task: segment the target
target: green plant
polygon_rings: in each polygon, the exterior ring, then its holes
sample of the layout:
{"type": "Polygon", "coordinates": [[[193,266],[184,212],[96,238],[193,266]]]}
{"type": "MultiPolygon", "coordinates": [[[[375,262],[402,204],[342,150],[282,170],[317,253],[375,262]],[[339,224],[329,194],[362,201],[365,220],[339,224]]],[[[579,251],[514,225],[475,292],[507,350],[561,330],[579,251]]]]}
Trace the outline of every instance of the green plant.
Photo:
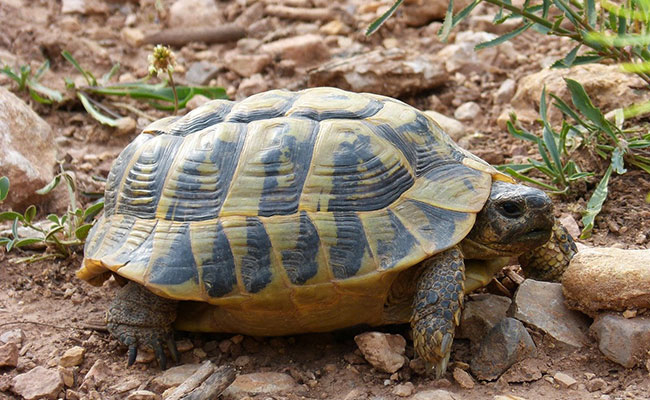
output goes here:
{"type": "MultiPolygon", "coordinates": [[[[103,198],[84,208],[79,206],[77,199],[77,188],[73,174],[60,167],[60,172],[44,187],[38,190],[37,194],[47,194],[59,185],[61,181],[65,181],[68,192],[69,200],[68,210],[64,215],[60,216],[53,214],[48,215],[46,224],[34,222],[38,210],[34,205],[30,205],[23,214],[12,211],[0,212],[0,221],[12,221],[11,237],[0,237],[0,245],[5,245],[6,251],[41,243],[51,249],[50,253],[40,256],[34,256],[20,260],[29,262],[47,258],[66,258],[83,245],[96,216],[103,208],[103,198]],[[19,226],[29,228],[30,236],[22,237],[19,233],[19,226]]],[[[9,181],[4,176],[0,181],[0,201],[5,198],[9,190],[9,181]]]]}
{"type": "Polygon", "coordinates": [[[50,104],[53,102],[61,102],[63,98],[62,94],[56,90],[47,87],[38,82],[40,79],[50,66],[49,61],[46,60],[33,75],[32,72],[31,67],[27,65],[21,66],[19,70],[14,70],[6,64],[0,71],[0,72],[8,76],[18,84],[18,90],[20,91],[27,90],[32,98],[39,103],[50,104]]]}

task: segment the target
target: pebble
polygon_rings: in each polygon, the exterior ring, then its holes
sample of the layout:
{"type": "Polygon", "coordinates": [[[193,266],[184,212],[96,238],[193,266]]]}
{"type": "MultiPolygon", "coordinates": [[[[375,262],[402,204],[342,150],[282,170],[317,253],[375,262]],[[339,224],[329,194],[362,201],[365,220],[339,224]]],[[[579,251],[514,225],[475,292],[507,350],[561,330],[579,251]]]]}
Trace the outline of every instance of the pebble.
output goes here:
{"type": "Polygon", "coordinates": [[[577,385],[577,380],[565,373],[561,372],[556,372],[553,376],[554,380],[563,388],[573,388],[577,385]]]}
{"type": "Polygon", "coordinates": [[[60,366],[58,368],[59,373],[60,373],[64,383],[65,387],[73,387],[74,385],[75,380],[74,369],[69,367],[68,368],[60,366]]]}
{"type": "Polygon", "coordinates": [[[605,380],[601,378],[595,378],[588,381],[587,381],[585,385],[587,390],[590,392],[600,391],[604,390],[607,386],[607,384],[605,380]]]}
{"type": "Polygon", "coordinates": [[[260,74],[256,74],[252,76],[241,81],[237,91],[237,98],[239,99],[248,97],[254,94],[260,93],[268,90],[268,80],[260,74]]]}
{"type": "Polygon", "coordinates": [[[458,368],[454,368],[452,375],[454,379],[462,388],[466,389],[470,389],[474,388],[475,384],[473,379],[467,372],[462,369],[458,368]]]}
{"type": "Polygon", "coordinates": [[[136,390],[128,395],[127,400],[159,400],[162,398],[159,394],[146,390],[136,390]]]}
{"type": "Polygon", "coordinates": [[[195,27],[203,25],[210,26],[214,26],[223,21],[222,15],[214,1],[210,0],[175,0],[169,8],[169,26],[179,28],[195,27]]]}
{"type": "Polygon", "coordinates": [[[124,135],[129,135],[135,131],[137,127],[137,123],[135,119],[127,116],[127,117],[118,118],[116,121],[117,125],[115,128],[117,134],[121,136],[124,135]]]}
{"type": "Polygon", "coordinates": [[[237,357],[234,362],[234,365],[241,368],[245,367],[251,364],[252,359],[251,358],[251,357],[244,355],[237,357]]]}
{"type": "Polygon", "coordinates": [[[471,371],[478,379],[485,380],[492,380],[496,379],[511,366],[515,363],[524,359],[536,353],[536,347],[527,330],[521,322],[512,318],[505,318],[492,328],[481,343],[478,353],[472,359],[470,365],[471,371]]]}
{"type": "Polygon", "coordinates": [[[330,51],[322,36],[313,34],[306,34],[279,40],[265,44],[260,47],[260,52],[268,54],[274,57],[278,57],[282,59],[289,59],[295,61],[297,67],[306,67],[330,58],[330,51]]]}
{"type": "Polygon", "coordinates": [[[234,382],[224,391],[222,395],[225,400],[231,400],[240,399],[243,395],[264,394],[269,394],[297,389],[297,384],[293,378],[287,374],[276,372],[259,372],[257,373],[246,374],[237,376],[234,382]]]}
{"type": "Polygon", "coordinates": [[[433,118],[440,126],[443,130],[446,133],[455,141],[459,140],[467,134],[467,131],[463,123],[453,118],[448,117],[435,111],[430,110],[423,112],[433,118]]]}
{"type": "Polygon", "coordinates": [[[16,344],[19,348],[22,347],[22,344],[25,337],[24,332],[20,329],[16,329],[5,332],[0,335],[0,342],[5,343],[12,343],[16,344]]]}
{"type": "Polygon", "coordinates": [[[414,385],[410,382],[405,382],[407,383],[399,384],[397,385],[393,388],[392,393],[400,397],[407,397],[409,396],[413,393],[415,389],[414,385]]]}
{"type": "Polygon", "coordinates": [[[84,377],[83,381],[82,386],[88,387],[92,387],[99,386],[104,383],[110,382],[112,379],[112,372],[110,369],[102,359],[95,360],[95,362],[87,373],[84,377]]]}
{"type": "Polygon", "coordinates": [[[581,313],[567,309],[562,292],[562,285],[558,283],[536,281],[531,279],[526,279],[515,294],[511,311],[513,317],[525,323],[533,326],[545,332],[559,342],[575,347],[581,347],[589,341],[585,333],[588,328],[588,318],[581,313]]]}
{"type": "Polygon", "coordinates": [[[429,390],[420,392],[415,394],[410,400],[457,400],[457,398],[451,393],[446,390],[439,389],[435,390],[429,390]]]}
{"type": "Polygon", "coordinates": [[[153,388],[161,391],[170,387],[178,386],[195,373],[202,364],[182,364],[184,365],[175,366],[165,370],[162,374],[155,377],[152,381],[153,388]]]}
{"type": "Polygon", "coordinates": [[[542,378],[543,372],[546,368],[545,362],[535,358],[528,358],[516,363],[507,370],[500,378],[504,380],[507,383],[519,383],[536,381],[542,378]]]}
{"type": "Polygon", "coordinates": [[[406,343],[405,339],[400,335],[387,334],[379,332],[366,332],[356,336],[354,339],[365,359],[374,367],[383,372],[394,373],[404,365],[407,360],[404,355],[406,343]]]}
{"type": "Polygon", "coordinates": [[[473,102],[466,102],[461,105],[455,110],[454,115],[455,118],[461,121],[470,121],[476,119],[481,112],[481,108],[477,103],[473,102]]]}
{"type": "Polygon", "coordinates": [[[0,346],[0,367],[14,367],[18,366],[19,350],[18,346],[14,343],[7,343],[0,346]]]}
{"type": "Polygon", "coordinates": [[[46,368],[41,366],[38,366],[25,373],[15,376],[12,380],[12,391],[21,396],[26,400],[39,399],[45,398],[48,399],[56,399],[60,391],[63,389],[64,383],[60,373],[56,370],[46,368]]]}
{"type": "Polygon", "coordinates": [[[209,62],[203,61],[199,61],[191,64],[185,75],[185,79],[189,82],[198,85],[207,85],[211,79],[215,78],[219,71],[219,67],[209,62]]]}
{"type": "Polygon", "coordinates": [[[617,314],[604,314],[597,316],[590,329],[595,335],[598,341],[598,346],[602,353],[609,359],[622,365],[627,368],[642,364],[648,356],[650,349],[650,317],[644,316],[639,316],[635,318],[629,319],[617,314]]]}
{"type": "Polygon", "coordinates": [[[509,103],[514,95],[516,86],[516,82],[512,79],[507,79],[503,81],[499,88],[495,93],[494,98],[495,103],[500,104],[509,103]]]}
{"type": "Polygon", "coordinates": [[[83,347],[78,346],[74,346],[66,351],[61,357],[59,361],[59,365],[63,367],[71,367],[79,365],[83,362],[85,351],[83,347]]]}
{"type": "Polygon", "coordinates": [[[249,77],[262,72],[270,63],[271,65],[272,58],[269,54],[241,54],[237,53],[226,56],[226,67],[243,77],[249,77]]]}
{"type": "Polygon", "coordinates": [[[511,305],[511,300],[507,297],[490,294],[472,294],[466,302],[461,317],[461,321],[456,333],[457,338],[468,339],[474,343],[479,343],[495,325],[505,317],[508,310],[511,305]]]}

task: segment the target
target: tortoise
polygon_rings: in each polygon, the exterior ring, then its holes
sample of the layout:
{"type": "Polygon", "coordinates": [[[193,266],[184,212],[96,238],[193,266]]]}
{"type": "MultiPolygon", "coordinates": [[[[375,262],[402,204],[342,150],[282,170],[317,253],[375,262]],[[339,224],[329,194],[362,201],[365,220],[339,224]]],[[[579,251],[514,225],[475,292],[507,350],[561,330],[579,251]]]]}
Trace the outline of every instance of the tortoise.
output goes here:
{"type": "Polygon", "coordinates": [[[297,91],[271,90],[240,101],[213,100],[181,117],[167,117],[149,125],[122,151],[109,172],[105,192],[105,212],[89,233],[78,277],[98,286],[113,274],[124,283],[107,312],[108,330],[128,347],[128,364],[133,364],[139,344],[153,349],[162,368],[166,365],[165,345],[176,360],[178,355],[172,338],[174,329],[270,336],[329,331],[358,325],[411,324],[416,352],[437,377],[445,372],[465,293],[485,285],[513,256],[526,255],[526,271],[548,281],[559,278],[575,249],[572,239],[554,219],[551,200],[543,191],[521,185],[454,143],[429,116],[398,100],[374,94],[362,94],[324,87],[297,91]]]}

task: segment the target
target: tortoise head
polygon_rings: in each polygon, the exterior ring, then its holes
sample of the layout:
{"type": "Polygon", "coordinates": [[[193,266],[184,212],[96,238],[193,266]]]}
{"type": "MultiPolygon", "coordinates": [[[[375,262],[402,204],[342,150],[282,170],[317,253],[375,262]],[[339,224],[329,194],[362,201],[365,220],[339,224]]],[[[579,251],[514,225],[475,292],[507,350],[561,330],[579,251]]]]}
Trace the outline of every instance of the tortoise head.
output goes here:
{"type": "Polygon", "coordinates": [[[498,181],[493,181],[490,196],[482,210],[478,213],[476,223],[462,244],[463,250],[466,258],[483,259],[507,256],[518,255],[541,246],[549,240],[554,223],[553,206],[550,198],[541,190],[522,185],[514,184],[498,181]]]}

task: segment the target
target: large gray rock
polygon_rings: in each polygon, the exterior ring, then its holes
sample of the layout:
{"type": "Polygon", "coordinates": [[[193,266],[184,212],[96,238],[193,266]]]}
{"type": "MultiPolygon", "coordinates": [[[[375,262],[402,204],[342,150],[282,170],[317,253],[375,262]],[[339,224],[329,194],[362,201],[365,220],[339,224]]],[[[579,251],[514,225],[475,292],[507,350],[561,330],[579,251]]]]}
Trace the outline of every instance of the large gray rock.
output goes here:
{"type": "Polygon", "coordinates": [[[3,206],[19,210],[33,203],[42,202],[44,197],[35,194],[35,190],[40,189],[53,179],[53,169],[56,164],[56,148],[50,126],[19,98],[4,88],[0,86],[0,150],[0,175],[7,176],[10,180],[11,188],[8,198],[4,201],[3,206]]]}
{"type": "Polygon", "coordinates": [[[64,383],[59,371],[45,368],[41,366],[37,366],[28,372],[15,376],[12,381],[12,391],[27,400],[38,399],[56,399],[59,393],[63,388],[64,383]]]}
{"type": "Polygon", "coordinates": [[[608,310],[623,311],[627,309],[642,308],[650,308],[650,269],[648,265],[650,258],[650,249],[638,250],[627,250],[615,248],[584,248],[574,256],[562,279],[563,290],[568,306],[595,317],[600,310],[608,310]]]}
{"type": "Polygon", "coordinates": [[[600,350],[607,358],[628,368],[644,364],[646,360],[650,360],[650,317],[645,316],[628,319],[622,316],[613,314],[604,314],[597,317],[591,328],[598,340],[600,350]]]}
{"type": "Polygon", "coordinates": [[[456,337],[461,338],[468,339],[474,343],[480,343],[494,326],[505,317],[508,310],[511,304],[511,300],[507,297],[490,294],[474,294],[469,296],[469,301],[466,302],[461,318],[461,322],[456,332],[456,337]]]}
{"type": "Polygon", "coordinates": [[[509,314],[515,318],[543,331],[559,342],[575,347],[582,347],[588,340],[586,334],[589,324],[588,318],[582,314],[568,309],[565,305],[560,283],[544,282],[527,279],[519,287],[515,295],[509,314]]]}
{"type": "Polygon", "coordinates": [[[512,318],[505,318],[492,328],[488,334],[481,343],[479,350],[475,357],[471,360],[470,367],[472,372],[478,379],[485,380],[492,380],[496,379],[511,366],[517,362],[535,354],[536,350],[535,344],[524,326],[520,321],[512,318]]]}
{"type": "Polygon", "coordinates": [[[394,97],[398,97],[431,89],[441,86],[450,79],[441,64],[442,60],[434,55],[396,48],[384,50],[377,50],[348,58],[335,60],[323,65],[309,74],[309,86],[332,86],[357,92],[369,92],[394,97]]]}

